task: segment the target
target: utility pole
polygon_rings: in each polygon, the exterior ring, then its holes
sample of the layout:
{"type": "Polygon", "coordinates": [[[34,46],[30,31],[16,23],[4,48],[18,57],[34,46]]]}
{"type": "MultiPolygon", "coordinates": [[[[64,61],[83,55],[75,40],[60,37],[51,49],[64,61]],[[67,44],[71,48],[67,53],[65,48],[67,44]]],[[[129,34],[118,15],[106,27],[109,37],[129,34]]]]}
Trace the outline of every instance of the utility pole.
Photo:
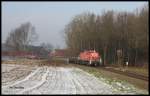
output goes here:
{"type": "Polygon", "coordinates": [[[94,51],[95,49],[95,40],[94,42],[94,51]]]}
{"type": "Polygon", "coordinates": [[[80,45],[81,43],[80,47],[81,46],[80,50],[82,51],[82,39],[80,45]]]}
{"type": "Polygon", "coordinates": [[[90,40],[89,42],[89,51],[90,49],[90,40]]]}

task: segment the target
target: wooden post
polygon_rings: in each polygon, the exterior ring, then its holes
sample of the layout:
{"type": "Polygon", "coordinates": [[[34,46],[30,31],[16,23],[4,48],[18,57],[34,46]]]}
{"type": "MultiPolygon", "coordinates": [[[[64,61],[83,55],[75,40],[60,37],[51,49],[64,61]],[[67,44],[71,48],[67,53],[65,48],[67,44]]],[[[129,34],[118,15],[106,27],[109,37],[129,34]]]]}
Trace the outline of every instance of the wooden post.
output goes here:
{"type": "Polygon", "coordinates": [[[122,63],[122,49],[118,49],[117,52],[118,62],[118,66],[121,67],[122,63]]]}
{"type": "Polygon", "coordinates": [[[137,51],[138,46],[136,45],[138,45],[138,41],[136,39],[135,46],[136,50],[135,55],[135,64],[134,64],[136,67],[138,53],[138,49],[137,51]]]}
{"type": "Polygon", "coordinates": [[[106,56],[107,46],[105,44],[104,49],[104,67],[106,64],[106,56]]]}

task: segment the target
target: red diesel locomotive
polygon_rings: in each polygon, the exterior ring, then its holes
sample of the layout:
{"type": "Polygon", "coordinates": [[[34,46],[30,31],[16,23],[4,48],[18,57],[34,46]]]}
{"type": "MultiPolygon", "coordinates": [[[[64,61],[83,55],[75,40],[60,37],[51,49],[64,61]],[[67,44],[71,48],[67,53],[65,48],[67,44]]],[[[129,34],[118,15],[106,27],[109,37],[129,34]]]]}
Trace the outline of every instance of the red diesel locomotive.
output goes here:
{"type": "Polygon", "coordinates": [[[97,66],[101,64],[102,64],[102,60],[100,55],[99,54],[99,53],[94,50],[90,50],[82,52],[81,52],[78,57],[75,57],[69,58],[69,63],[81,64],[92,65],[97,66]]]}

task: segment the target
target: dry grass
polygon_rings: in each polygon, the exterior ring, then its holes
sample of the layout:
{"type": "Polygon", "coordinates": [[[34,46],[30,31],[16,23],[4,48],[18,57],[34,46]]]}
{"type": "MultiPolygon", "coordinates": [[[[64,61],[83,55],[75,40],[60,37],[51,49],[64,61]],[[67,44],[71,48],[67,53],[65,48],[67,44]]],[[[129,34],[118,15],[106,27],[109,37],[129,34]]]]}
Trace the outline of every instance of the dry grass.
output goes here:
{"type": "Polygon", "coordinates": [[[137,73],[142,75],[149,76],[149,69],[147,68],[139,67],[141,68],[137,67],[128,67],[127,70],[133,72],[137,73]]]}
{"type": "Polygon", "coordinates": [[[10,60],[1,62],[4,64],[14,64],[27,65],[39,65],[44,61],[46,60],[42,60],[32,59],[25,59],[21,58],[23,59],[10,60]]]}
{"type": "Polygon", "coordinates": [[[114,65],[109,65],[109,67],[113,67],[117,70],[121,70],[128,71],[134,73],[140,74],[145,76],[149,76],[149,67],[147,66],[143,66],[139,67],[129,66],[130,67],[124,66],[125,67],[121,66],[123,67],[114,66],[117,64],[112,64],[114,65]]]}

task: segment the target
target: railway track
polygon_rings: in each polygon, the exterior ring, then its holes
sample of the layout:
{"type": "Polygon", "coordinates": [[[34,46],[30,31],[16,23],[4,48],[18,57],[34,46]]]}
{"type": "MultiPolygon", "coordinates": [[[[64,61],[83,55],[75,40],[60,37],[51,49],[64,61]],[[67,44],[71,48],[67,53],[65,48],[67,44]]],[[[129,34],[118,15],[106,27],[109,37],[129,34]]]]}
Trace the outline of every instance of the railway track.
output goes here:
{"type": "Polygon", "coordinates": [[[123,75],[125,75],[133,78],[140,79],[146,81],[150,80],[149,79],[149,78],[150,77],[139,74],[127,71],[124,71],[116,70],[112,68],[103,68],[104,70],[116,73],[123,75]]]}
{"type": "Polygon", "coordinates": [[[137,73],[135,73],[128,71],[123,71],[117,70],[111,67],[103,67],[101,66],[96,68],[100,68],[106,71],[114,72],[115,73],[127,76],[138,79],[146,81],[149,81],[149,77],[147,76],[142,75],[137,73]]]}

